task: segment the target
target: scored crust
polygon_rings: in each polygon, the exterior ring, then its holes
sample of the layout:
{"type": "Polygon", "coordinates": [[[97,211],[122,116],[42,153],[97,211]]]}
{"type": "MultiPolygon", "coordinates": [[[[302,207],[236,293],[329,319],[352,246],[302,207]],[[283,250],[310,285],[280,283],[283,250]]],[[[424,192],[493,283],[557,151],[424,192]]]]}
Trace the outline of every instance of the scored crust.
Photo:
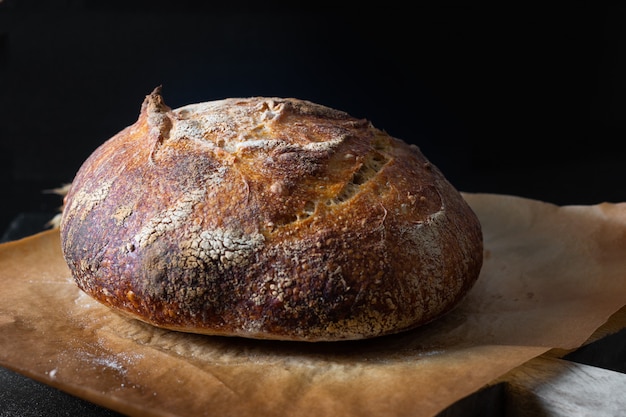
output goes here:
{"type": "Polygon", "coordinates": [[[482,232],[479,220],[460,194],[418,148],[373,127],[370,122],[302,99],[265,97],[233,98],[189,105],[173,110],[164,104],[159,87],[145,98],[138,120],[98,147],[79,169],[65,198],[60,225],[63,254],[79,288],[112,309],[160,327],[194,333],[281,340],[326,341],[368,338],[408,330],[434,320],[455,307],[477,280],[482,264],[482,232]]]}

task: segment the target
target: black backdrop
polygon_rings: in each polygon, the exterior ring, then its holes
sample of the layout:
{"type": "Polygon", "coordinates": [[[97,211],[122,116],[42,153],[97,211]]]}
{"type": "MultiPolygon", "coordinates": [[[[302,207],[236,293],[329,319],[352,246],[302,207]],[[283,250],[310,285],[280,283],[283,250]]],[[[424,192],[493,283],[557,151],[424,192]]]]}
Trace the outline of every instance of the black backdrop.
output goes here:
{"type": "Polygon", "coordinates": [[[557,6],[506,8],[468,7],[396,7],[390,2],[383,8],[344,9],[319,2],[308,7],[256,2],[198,2],[95,0],[74,1],[0,0],[0,233],[19,212],[51,211],[60,204],[58,197],[42,192],[69,182],[84,159],[105,140],[136,120],[143,97],[160,84],[167,104],[174,108],[190,103],[237,96],[288,96],[307,99],[368,119],[391,134],[418,145],[461,191],[518,195],[559,204],[589,204],[626,201],[626,153],[623,149],[626,81],[626,10],[620,7],[583,6],[575,2],[557,6]]]}

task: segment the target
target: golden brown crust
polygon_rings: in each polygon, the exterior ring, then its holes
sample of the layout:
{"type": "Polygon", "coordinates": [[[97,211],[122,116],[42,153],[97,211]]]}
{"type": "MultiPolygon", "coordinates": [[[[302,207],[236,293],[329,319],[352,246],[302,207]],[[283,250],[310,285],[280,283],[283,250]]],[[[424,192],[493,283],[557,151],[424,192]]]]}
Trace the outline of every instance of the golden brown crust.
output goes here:
{"type": "Polygon", "coordinates": [[[409,145],[346,113],[302,100],[260,97],[228,99],[191,105],[172,110],[165,105],[157,88],[143,103],[139,119],[98,148],[81,167],[68,191],[60,227],[64,256],[80,288],[104,304],[154,325],[188,332],[258,338],[311,341],[357,339],[404,331],[432,320],[453,308],[474,284],[482,265],[482,235],[479,221],[460,194],[415,146],[409,145]]]}

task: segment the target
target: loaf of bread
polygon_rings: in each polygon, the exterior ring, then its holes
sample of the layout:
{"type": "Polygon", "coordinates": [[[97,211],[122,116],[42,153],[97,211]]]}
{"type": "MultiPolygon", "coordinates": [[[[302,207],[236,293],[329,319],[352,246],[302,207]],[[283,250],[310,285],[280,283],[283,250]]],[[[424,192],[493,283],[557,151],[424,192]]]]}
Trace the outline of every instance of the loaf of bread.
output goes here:
{"type": "Polygon", "coordinates": [[[367,120],[355,118],[344,112],[299,99],[258,97],[232,98],[189,105],[173,110],[166,106],[159,87],[145,98],[138,120],[99,146],[79,169],[65,197],[60,226],[63,254],[78,286],[90,296],[117,311],[159,327],[193,333],[279,340],[330,341],[362,339],[409,330],[438,318],[456,306],[477,280],[483,261],[483,242],[480,222],[461,194],[417,148],[376,128],[367,120]]]}

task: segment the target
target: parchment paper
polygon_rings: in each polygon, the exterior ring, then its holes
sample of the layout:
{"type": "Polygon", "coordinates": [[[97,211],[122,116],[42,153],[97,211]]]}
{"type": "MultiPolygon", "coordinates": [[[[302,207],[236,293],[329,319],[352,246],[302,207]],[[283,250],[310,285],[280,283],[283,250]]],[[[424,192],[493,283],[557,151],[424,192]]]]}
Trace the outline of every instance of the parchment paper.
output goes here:
{"type": "Polygon", "coordinates": [[[572,349],[582,345],[599,326],[626,304],[626,203],[559,207],[547,203],[511,196],[465,193],[465,197],[481,219],[485,241],[485,262],[479,281],[461,304],[445,317],[416,330],[397,335],[362,341],[309,344],[194,335],[162,330],[119,316],[82,293],[74,284],[61,255],[58,231],[48,231],[14,242],[0,245],[0,363],[4,366],[75,395],[132,416],[381,416],[433,416],[464,396],[469,395],[510,370],[552,348],[572,349]]]}

